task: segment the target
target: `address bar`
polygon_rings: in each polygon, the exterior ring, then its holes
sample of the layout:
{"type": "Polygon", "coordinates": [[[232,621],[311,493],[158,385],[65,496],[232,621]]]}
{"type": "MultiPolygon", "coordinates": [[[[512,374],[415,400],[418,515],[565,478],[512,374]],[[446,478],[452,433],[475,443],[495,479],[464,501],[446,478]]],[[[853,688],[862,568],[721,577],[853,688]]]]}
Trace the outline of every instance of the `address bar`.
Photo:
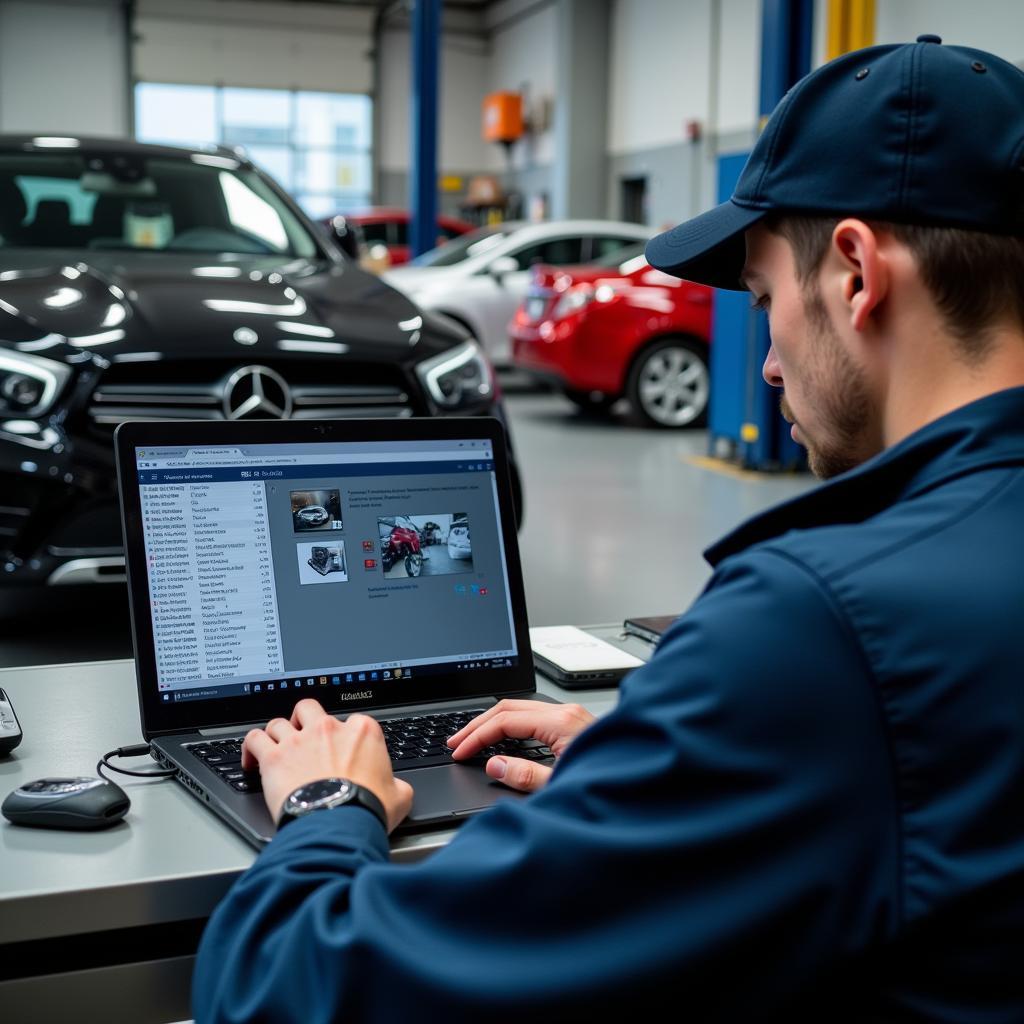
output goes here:
{"type": "Polygon", "coordinates": [[[324,454],[316,456],[264,456],[248,458],[222,456],[203,458],[155,460],[153,464],[154,468],[191,468],[201,466],[222,466],[243,468],[272,465],[311,465],[435,461],[450,461],[458,459],[468,462],[490,461],[492,457],[488,451],[470,451],[455,449],[448,451],[416,452],[394,452],[383,454],[324,454]]]}

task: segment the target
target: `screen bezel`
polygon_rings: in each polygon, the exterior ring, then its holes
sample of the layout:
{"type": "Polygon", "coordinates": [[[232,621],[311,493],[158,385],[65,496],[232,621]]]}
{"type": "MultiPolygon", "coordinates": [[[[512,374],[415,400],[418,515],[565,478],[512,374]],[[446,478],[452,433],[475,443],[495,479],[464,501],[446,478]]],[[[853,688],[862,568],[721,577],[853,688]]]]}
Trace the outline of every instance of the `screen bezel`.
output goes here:
{"type": "Polygon", "coordinates": [[[324,422],[283,421],[122,423],[114,433],[115,453],[142,730],[145,738],[207,728],[239,726],[290,715],[301,691],[284,691],[174,703],[159,699],[155,652],[149,602],[149,585],[142,524],[140,491],[135,450],[159,447],[394,441],[482,440],[491,441],[509,596],[518,655],[514,666],[447,673],[405,681],[359,685],[359,692],[370,691],[370,697],[362,700],[341,700],[337,687],[317,688],[316,697],[330,696],[324,706],[334,714],[500,695],[529,694],[536,691],[504,428],[498,419],[490,417],[335,420],[324,422]]]}

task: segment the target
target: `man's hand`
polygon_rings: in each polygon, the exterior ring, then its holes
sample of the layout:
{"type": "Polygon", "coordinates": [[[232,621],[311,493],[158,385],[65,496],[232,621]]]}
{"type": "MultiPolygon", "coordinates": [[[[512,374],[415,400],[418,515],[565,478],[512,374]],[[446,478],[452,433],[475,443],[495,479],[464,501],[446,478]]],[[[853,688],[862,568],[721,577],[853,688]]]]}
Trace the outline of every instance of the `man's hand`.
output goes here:
{"type": "Polygon", "coordinates": [[[280,718],[271,720],[264,729],[254,729],[248,733],[242,747],[242,769],[250,770],[259,765],[265,800],[273,820],[277,822],[285,798],[299,786],[330,777],[344,778],[366,788],[379,798],[386,809],[389,833],[405,818],[412,806],[413,789],[406,781],[395,779],[381,728],[373,718],[356,713],[343,722],[327,714],[315,699],[302,699],[295,707],[290,721],[280,718]]]}
{"type": "MultiPolygon", "coordinates": [[[[453,751],[453,758],[458,761],[476,755],[481,750],[506,738],[537,739],[549,747],[557,758],[565,751],[572,739],[594,721],[594,716],[577,704],[554,705],[536,701],[506,699],[476,718],[446,742],[453,751]]],[[[485,769],[488,775],[514,789],[531,792],[541,788],[551,775],[551,768],[522,758],[495,756],[488,761],[485,769]]]]}

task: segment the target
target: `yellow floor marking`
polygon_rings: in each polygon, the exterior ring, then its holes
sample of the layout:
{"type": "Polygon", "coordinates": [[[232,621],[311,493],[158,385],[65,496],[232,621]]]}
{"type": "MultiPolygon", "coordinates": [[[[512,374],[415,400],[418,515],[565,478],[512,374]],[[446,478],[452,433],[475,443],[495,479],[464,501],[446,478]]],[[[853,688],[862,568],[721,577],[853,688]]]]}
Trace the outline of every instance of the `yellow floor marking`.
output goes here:
{"type": "Polygon", "coordinates": [[[688,464],[733,478],[750,482],[763,482],[773,479],[778,479],[779,473],[768,473],[745,469],[728,461],[707,456],[691,456],[680,456],[681,461],[688,464]]]}

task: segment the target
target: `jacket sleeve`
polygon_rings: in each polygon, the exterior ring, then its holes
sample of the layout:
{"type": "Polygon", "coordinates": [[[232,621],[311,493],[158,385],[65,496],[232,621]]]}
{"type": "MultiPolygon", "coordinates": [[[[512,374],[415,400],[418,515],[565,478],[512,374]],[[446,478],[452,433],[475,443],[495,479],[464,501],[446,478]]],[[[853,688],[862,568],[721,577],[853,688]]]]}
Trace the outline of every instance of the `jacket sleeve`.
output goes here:
{"type": "Polygon", "coordinates": [[[290,825],[240,878],[211,918],[199,951],[193,985],[196,1021],[460,1021],[526,1011],[535,1020],[610,1019],[615,1010],[636,1010],[638,994],[676,993],[705,1020],[766,1016],[870,944],[893,933],[900,918],[897,809],[889,750],[871,676],[854,636],[823,582],[783,553],[762,549],[725,562],[691,610],[666,635],[651,661],[624,681],[618,707],[575,740],[544,790],[527,800],[507,800],[466,825],[445,849],[415,865],[388,864],[386,836],[370,814],[352,807],[319,813],[290,825]]]}

